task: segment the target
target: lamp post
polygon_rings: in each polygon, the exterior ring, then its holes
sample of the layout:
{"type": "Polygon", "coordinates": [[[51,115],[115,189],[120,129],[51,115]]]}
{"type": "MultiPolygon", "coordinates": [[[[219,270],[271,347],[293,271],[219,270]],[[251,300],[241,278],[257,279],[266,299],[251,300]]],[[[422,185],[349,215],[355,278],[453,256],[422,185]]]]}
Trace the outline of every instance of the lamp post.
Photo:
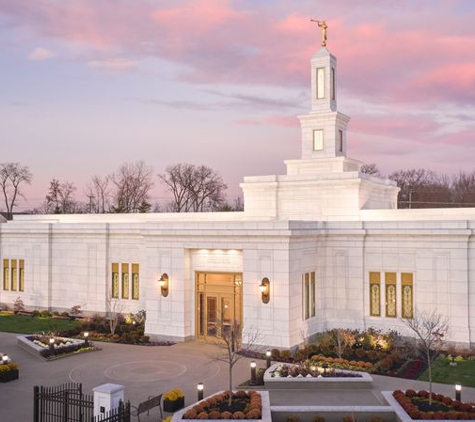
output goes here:
{"type": "Polygon", "coordinates": [[[250,363],[251,373],[251,378],[250,383],[251,385],[255,385],[257,384],[256,369],[256,363],[257,362],[253,361],[250,363]]]}
{"type": "Polygon", "coordinates": [[[459,383],[455,384],[455,400],[460,401],[461,401],[461,392],[462,388],[461,384],[457,384],[459,383]]]}
{"type": "Polygon", "coordinates": [[[201,382],[197,384],[198,397],[198,401],[204,400],[203,399],[204,395],[204,386],[202,382],[201,382]]]}
{"type": "Polygon", "coordinates": [[[49,339],[49,347],[50,351],[54,352],[54,346],[55,340],[53,337],[49,339]]]}
{"type": "Polygon", "coordinates": [[[269,369],[271,365],[271,356],[272,354],[270,350],[267,350],[266,353],[266,369],[269,369]]]}
{"type": "Polygon", "coordinates": [[[327,374],[328,364],[326,363],[325,362],[322,366],[324,372],[323,373],[324,378],[327,374]]]}

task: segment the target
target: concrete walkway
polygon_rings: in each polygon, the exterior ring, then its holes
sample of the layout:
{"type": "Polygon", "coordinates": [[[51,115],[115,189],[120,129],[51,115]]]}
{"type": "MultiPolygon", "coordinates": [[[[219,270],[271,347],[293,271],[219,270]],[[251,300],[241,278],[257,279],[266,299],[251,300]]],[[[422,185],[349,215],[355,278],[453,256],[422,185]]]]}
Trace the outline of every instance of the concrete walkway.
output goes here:
{"type": "MultiPolygon", "coordinates": [[[[148,347],[100,343],[95,343],[103,350],[48,362],[25,351],[16,345],[16,334],[0,333],[0,351],[8,354],[20,367],[20,380],[0,384],[0,421],[5,422],[32,422],[33,396],[33,386],[38,385],[53,386],[68,382],[79,382],[83,384],[83,391],[87,394],[92,394],[92,388],[105,383],[121,384],[125,386],[125,398],[135,405],[153,395],[165,392],[176,386],[185,392],[185,405],[194,403],[197,397],[196,384],[203,381],[205,388],[205,396],[229,388],[228,370],[225,364],[214,359],[220,351],[217,347],[200,342],[179,343],[173,346],[148,347]]],[[[302,395],[302,390],[289,390],[271,393],[271,405],[314,404],[337,405],[343,402],[357,405],[367,401],[376,405],[380,404],[381,398],[380,391],[411,388],[418,389],[427,389],[427,383],[379,376],[374,376],[373,390],[368,391],[364,394],[348,391],[315,393],[302,395]]],[[[233,383],[234,387],[250,378],[250,359],[243,358],[235,366],[233,383]]],[[[454,396],[454,387],[450,385],[442,385],[436,384],[435,391],[450,396],[454,396]]],[[[464,401],[475,401],[475,388],[464,388],[462,395],[464,401]]],[[[142,421],[160,421],[159,410],[153,409],[149,416],[140,417],[142,421]]],[[[265,367],[265,361],[258,361],[258,367],[265,367]]]]}

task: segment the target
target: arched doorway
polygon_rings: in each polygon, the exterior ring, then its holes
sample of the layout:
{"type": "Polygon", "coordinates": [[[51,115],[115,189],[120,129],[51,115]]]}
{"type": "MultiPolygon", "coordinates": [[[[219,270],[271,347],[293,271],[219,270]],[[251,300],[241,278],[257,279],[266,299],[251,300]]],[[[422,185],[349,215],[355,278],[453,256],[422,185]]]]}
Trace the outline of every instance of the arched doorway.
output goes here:
{"type": "Polygon", "coordinates": [[[242,273],[225,273],[203,272],[195,272],[196,288],[196,338],[208,341],[213,341],[219,339],[223,333],[226,333],[234,327],[236,322],[242,328],[242,273]]]}

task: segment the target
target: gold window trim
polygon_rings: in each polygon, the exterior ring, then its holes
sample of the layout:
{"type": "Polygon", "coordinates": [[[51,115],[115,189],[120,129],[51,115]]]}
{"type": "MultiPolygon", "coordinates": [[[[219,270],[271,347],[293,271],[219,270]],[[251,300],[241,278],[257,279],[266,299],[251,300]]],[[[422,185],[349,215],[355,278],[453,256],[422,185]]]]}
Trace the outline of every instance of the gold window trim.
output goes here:
{"type": "Polygon", "coordinates": [[[385,283],[386,305],[386,317],[395,318],[397,317],[397,293],[396,289],[397,279],[397,272],[385,272],[385,283]]]}
{"type": "Polygon", "coordinates": [[[132,299],[134,300],[138,300],[139,298],[139,264],[133,262],[132,267],[132,299]]]}
{"type": "Polygon", "coordinates": [[[381,276],[380,272],[369,272],[370,290],[370,316],[381,316],[381,276]]]}
{"type": "Polygon", "coordinates": [[[129,265],[128,263],[125,263],[121,264],[122,285],[122,299],[129,299],[129,291],[130,287],[129,274],[129,265]]]}

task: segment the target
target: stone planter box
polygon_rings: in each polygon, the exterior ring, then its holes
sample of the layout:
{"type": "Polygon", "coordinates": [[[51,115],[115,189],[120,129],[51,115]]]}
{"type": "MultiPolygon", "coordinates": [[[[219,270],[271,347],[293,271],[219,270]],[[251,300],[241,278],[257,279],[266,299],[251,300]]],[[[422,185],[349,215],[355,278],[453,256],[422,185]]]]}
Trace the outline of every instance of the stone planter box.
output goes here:
{"type": "MultiPolygon", "coordinates": [[[[268,391],[259,391],[262,401],[262,419],[240,419],[239,422],[272,422],[271,413],[271,409],[269,395],[268,391]]],[[[204,419],[182,419],[183,415],[194,406],[198,403],[195,403],[181,410],[173,415],[172,422],[202,422],[204,419]]],[[[203,401],[205,400],[210,397],[205,397],[203,401]]],[[[226,419],[222,419],[221,421],[226,421],[226,419]]],[[[219,394],[223,392],[223,391],[216,393],[219,394]]],[[[229,419],[230,422],[235,420],[229,419]]]]}
{"type": "Polygon", "coordinates": [[[12,370],[4,372],[0,372],[0,382],[5,383],[3,382],[7,382],[18,379],[19,377],[19,370],[17,369],[13,370],[12,370]]]}
{"type": "Polygon", "coordinates": [[[373,380],[371,376],[365,372],[361,372],[342,370],[338,371],[358,374],[361,376],[359,377],[278,377],[272,376],[272,372],[276,370],[281,364],[279,363],[271,366],[264,374],[264,384],[267,389],[371,389],[373,380]]]}
{"type": "Polygon", "coordinates": [[[163,410],[166,412],[173,413],[179,410],[184,408],[185,398],[181,397],[174,401],[172,401],[165,399],[163,402],[163,410]]]}

